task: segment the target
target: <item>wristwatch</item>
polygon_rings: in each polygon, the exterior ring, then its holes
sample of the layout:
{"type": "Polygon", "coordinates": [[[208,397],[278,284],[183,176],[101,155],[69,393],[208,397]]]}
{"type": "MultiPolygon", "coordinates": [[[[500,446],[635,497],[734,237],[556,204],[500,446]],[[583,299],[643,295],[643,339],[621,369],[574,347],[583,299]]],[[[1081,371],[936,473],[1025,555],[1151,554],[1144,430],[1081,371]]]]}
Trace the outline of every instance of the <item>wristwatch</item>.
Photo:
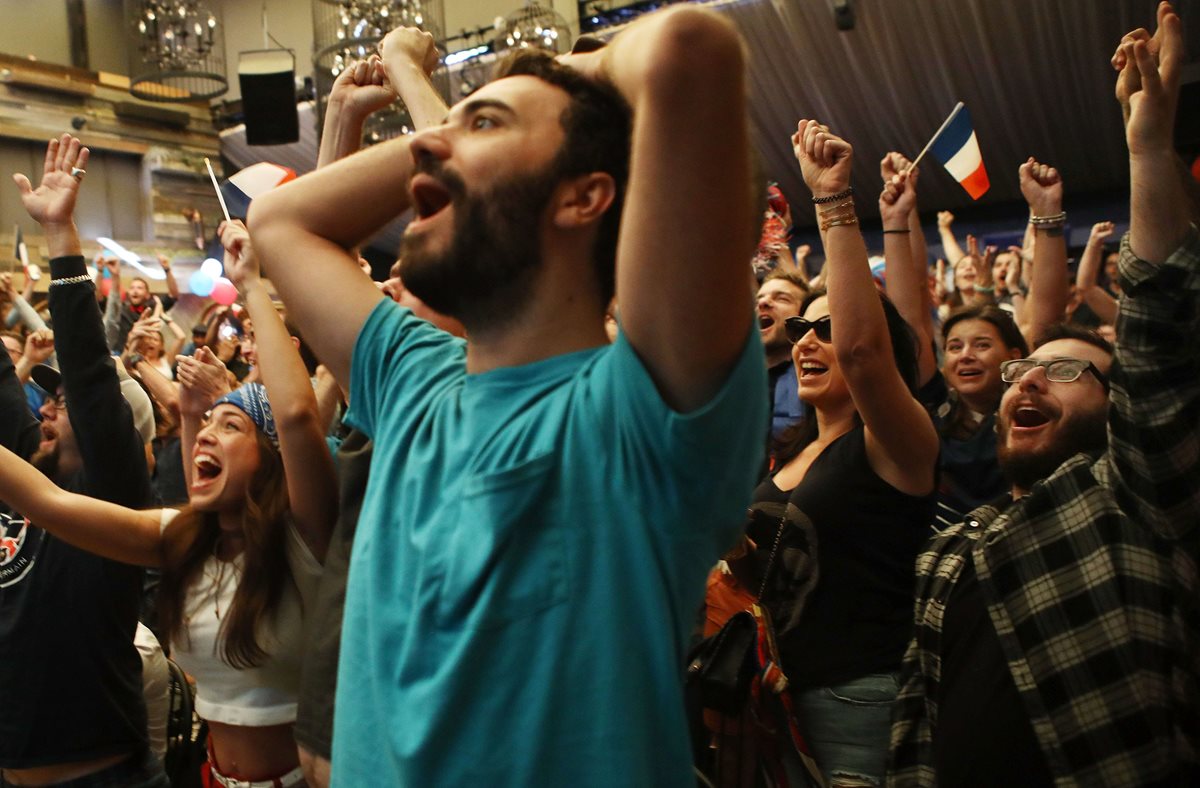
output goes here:
{"type": "Polygon", "coordinates": [[[128,369],[133,369],[144,360],[144,356],[140,353],[135,352],[126,356],[125,364],[128,369]]]}

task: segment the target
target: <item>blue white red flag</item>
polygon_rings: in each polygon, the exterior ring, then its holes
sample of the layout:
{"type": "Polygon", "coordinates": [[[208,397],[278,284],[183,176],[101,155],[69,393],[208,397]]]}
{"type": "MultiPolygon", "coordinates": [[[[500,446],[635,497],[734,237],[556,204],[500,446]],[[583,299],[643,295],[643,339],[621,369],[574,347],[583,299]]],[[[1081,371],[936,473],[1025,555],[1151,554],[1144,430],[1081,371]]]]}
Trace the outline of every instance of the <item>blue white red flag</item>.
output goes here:
{"type": "Polygon", "coordinates": [[[959,102],[930,145],[930,152],[964,188],[973,199],[977,200],[987,191],[990,185],[970,115],[964,104],[959,102]]]}
{"type": "Polygon", "coordinates": [[[250,202],[258,196],[296,177],[295,170],[268,162],[260,162],[242,169],[232,175],[221,184],[222,195],[231,216],[235,218],[245,218],[248,213],[250,202]]]}

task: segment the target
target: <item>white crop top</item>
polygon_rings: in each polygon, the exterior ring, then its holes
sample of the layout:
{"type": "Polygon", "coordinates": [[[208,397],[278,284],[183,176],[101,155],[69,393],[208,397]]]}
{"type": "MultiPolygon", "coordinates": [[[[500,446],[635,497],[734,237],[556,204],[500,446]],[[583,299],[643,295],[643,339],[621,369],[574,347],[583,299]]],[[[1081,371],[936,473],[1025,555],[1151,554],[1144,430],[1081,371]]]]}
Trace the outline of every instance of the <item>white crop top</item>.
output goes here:
{"type": "MultiPolygon", "coordinates": [[[[289,521],[286,543],[288,565],[295,583],[286,583],[274,616],[268,619],[260,638],[268,657],[263,664],[253,668],[236,669],[222,661],[218,647],[218,632],[232,601],[244,564],[242,555],[225,563],[213,556],[208,559],[198,580],[188,589],[184,604],[184,637],[172,641],[172,657],[196,682],[195,710],[202,718],[231,725],[266,726],[295,722],[296,717],[301,665],[303,653],[303,611],[313,609],[322,568],[289,521]]],[[[178,514],[178,510],[164,509],[162,516],[162,529],[178,514]]]]}

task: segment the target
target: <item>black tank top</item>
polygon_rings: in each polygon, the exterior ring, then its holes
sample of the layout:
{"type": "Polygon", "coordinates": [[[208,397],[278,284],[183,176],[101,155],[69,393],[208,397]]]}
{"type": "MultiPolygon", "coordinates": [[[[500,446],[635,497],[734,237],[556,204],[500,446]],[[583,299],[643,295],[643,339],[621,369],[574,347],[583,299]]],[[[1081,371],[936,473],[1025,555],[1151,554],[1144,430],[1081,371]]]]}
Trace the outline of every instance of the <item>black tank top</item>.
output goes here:
{"type": "MultiPolygon", "coordinates": [[[[809,532],[803,542],[815,545],[815,577],[802,613],[777,634],[785,671],[792,687],[801,688],[828,686],[868,674],[897,672],[912,631],[915,556],[930,535],[936,504],[936,492],[916,497],[900,492],[876,475],[866,458],[864,426],[859,425],[827,446],[809,468],[801,483],[792,492],[781,491],[769,477],[755,491],[755,503],[790,503],[804,515],[788,525],[809,532]]],[[[757,563],[766,562],[772,534],[751,534],[758,545],[757,563]]],[[[771,600],[767,594],[763,601],[769,609],[785,606],[786,600],[771,600]]]]}

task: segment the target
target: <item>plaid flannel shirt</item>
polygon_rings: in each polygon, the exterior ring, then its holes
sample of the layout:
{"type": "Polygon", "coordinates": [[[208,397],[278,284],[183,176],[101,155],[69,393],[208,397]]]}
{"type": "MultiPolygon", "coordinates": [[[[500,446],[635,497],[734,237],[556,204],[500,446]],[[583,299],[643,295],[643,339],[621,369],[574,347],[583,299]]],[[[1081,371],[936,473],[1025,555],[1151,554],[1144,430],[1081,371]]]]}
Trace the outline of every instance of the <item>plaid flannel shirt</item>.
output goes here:
{"type": "Polygon", "coordinates": [[[946,606],[965,562],[971,560],[1014,682],[1057,785],[1200,785],[1200,571],[1200,236],[1194,226],[1182,246],[1160,265],[1138,259],[1123,240],[1120,265],[1124,295],[1120,305],[1108,419],[1109,449],[1097,458],[1079,454],[1003,511],[985,505],[936,537],[918,558],[914,635],[904,659],[899,697],[894,711],[888,785],[935,785],[932,739],[937,727],[942,630],[946,606]]]}

